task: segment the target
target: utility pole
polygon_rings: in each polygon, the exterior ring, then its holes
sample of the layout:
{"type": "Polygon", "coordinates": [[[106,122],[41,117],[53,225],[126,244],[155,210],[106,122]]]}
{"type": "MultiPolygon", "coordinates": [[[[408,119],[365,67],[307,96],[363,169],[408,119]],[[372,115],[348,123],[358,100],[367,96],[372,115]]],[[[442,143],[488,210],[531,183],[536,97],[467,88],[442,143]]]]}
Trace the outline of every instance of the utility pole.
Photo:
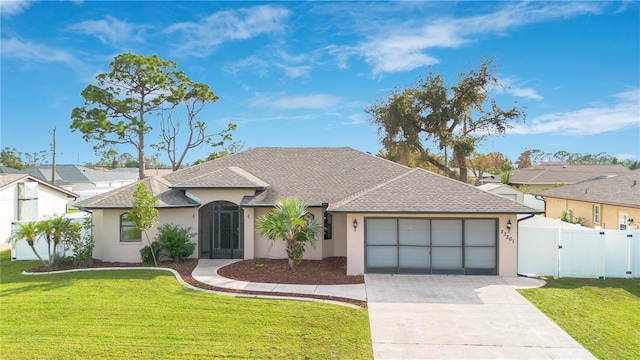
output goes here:
{"type": "Polygon", "coordinates": [[[51,182],[54,186],[55,185],[56,165],[56,129],[54,126],[53,133],[53,144],[52,148],[53,152],[52,161],[52,173],[51,182]]]}

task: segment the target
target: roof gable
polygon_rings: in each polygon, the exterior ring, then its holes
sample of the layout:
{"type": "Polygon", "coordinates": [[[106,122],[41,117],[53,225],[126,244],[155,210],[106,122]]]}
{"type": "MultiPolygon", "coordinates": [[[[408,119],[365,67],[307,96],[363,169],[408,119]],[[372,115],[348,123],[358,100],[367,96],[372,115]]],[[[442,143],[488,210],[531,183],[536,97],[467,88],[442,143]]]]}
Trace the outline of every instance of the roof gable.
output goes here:
{"type": "Polygon", "coordinates": [[[182,189],[191,188],[204,188],[217,189],[221,188],[236,189],[244,188],[263,189],[269,186],[268,184],[257,177],[238,167],[234,166],[230,166],[222,169],[217,170],[209,174],[203,174],[176,184],[171,185],[174,188],[178,188],[182,189]]]}
{"type": "Polygon", "coordinates": [[[48,183],[34,176],[27,174],[0,174],[0,190],[17,183],[27,180],[37,182],[42,185],[64,194],[68,197],[77,198],[80,196],[73,192],[67,190],[58,186],[48,183]]]}

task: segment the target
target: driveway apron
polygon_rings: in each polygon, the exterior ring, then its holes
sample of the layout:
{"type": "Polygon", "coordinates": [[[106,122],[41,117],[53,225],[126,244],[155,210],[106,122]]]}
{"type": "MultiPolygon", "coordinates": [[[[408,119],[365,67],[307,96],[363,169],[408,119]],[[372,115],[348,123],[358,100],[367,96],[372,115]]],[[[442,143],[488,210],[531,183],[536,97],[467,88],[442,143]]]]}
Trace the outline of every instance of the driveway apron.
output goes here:
{"type": "Polygon", "coordinates": [[[372,340],[375,359],[595,359],[590,353],[517,292],[515,288],[538,287],[544,282],[535,279],[521,278],[505,278],[493,276],[456,276],[380,275],[365,275],[372,340]]]}

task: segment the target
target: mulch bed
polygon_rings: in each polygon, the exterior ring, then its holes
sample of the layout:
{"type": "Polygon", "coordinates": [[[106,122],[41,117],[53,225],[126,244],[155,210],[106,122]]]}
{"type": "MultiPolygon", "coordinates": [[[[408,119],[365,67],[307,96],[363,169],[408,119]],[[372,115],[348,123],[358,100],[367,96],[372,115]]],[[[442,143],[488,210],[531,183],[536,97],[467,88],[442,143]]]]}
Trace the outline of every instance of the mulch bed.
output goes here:
{"type": "Polygon", "coordinates": [[[359,284],[364,283],[364,276],[346,276],[346,269],[347,266],[346,257],[331,257],[320,260],[304,260],[291,271],[288,267],[288,263],[286,259],[266,259],[264,258],[245,260],[231,264],[219,269],[218,274],[227,278],[251,282],[293,284],[324,285],[359,284]]]}
{"type": "MultiPolygon", "coordinates": [[[[275,259],[262,259],[244,260],[221,268],[218,273],[225,277],[243,281],[291,284],[328,285],[347,284],[359,284],[364,283],[364,276],[346,276],[346,258],[329,258],[322,260],[305,260],[293,271],[288,271],[287,260],[275,259]],[[319,282],[314,284],[314,279],[319,282]],[[264,264],[264,266],[255,264],[264,264]]],[[[351,299],[319,295],[252,291],[244,290],[221,288],[202,283],[193,278],[192,273],[198,263],[198,259],[190,259],[182,263],[168,262],[162,262],[159,266],[176,270],[184,281],[191,285],[202,289],[223,292],[241,294],[309,298],[342,302],[365,308],[367,302],[351,299]]],[[[131,267],[153,267],[150,265],[135,263],[105,262],[95,259],[88,268],[131,267]]],[[[28,270],[32,272],[46,272],[77,269],[70,261],[62,261],[54,267],[41,267],[28,270]]]]}

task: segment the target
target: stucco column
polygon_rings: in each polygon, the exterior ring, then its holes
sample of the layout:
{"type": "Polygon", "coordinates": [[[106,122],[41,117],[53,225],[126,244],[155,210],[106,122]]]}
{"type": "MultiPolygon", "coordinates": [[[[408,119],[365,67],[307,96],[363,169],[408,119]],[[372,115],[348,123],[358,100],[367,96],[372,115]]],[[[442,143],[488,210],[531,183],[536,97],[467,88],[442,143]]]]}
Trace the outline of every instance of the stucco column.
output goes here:
{"type": "Polygon", "coordinates": [[[498,276],[514,277],[517,276],[517,259],[518,255],[517,251],[518,237],[518,224],[516,215],[504,215],[499,218],[498,241],[498,276]],[[510,221],[511,223],[511,229],[507,226],[510,221]]]}
{"type": "Polygon", "coordinates": [[[364,258],[365,260],[364,235],[364,216],[357,214],[347,214],[346,228],[347,226],[347,275],[359,275],[364,274],[365,267],[364,258]],[[354,230],[354,220],[357,220],[357,226],[354,230]]]}
{"type": "Polygon", "coordinates": [[[254,252],[255,244],[255,223],[254,208],[243,208],[244,212],[243,213],[244,218],[243,220],[244,226],[243,230],[244,242],[244,259],[253,259],[255,255],[255,250],[254,252]]]}

